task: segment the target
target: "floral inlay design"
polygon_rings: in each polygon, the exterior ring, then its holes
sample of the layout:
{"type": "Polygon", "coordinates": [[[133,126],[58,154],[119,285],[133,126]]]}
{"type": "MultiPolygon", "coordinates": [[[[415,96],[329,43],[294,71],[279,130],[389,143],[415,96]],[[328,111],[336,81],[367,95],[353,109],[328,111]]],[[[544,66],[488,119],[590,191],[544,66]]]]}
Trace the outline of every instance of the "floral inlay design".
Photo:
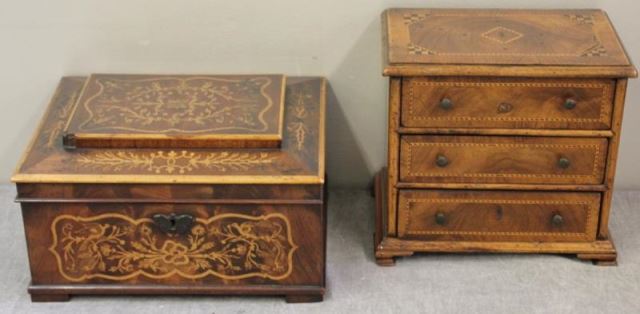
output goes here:
{"type": "Polygon", "coordinates": [[[289,276],[293,270],[292,257],[297,247],[293,242],[289,220],[286,216],[278,213],[259,216],[251,216],[239,214],[220,214],[207,219],[197,218],[188,235],[174,235],[163,233],[156,228],[151,219],[133,219],[122,214],[110,213],[92,217],[82,217],[67,215],[58,216],[51,225],[53,242],[49,250],[56,258],[60,274],[68,280],[76,282],[97,278],[113,280],[125,280],[141,276],[156,279],[178,276],[190,279],[196,279],[212,276],[229,280],[236,280],[257,277],[280,280],[289,276]]]}
{"type": "Polygon", "coordinates": [[[98,151],[83,153],[76,159],[80,166],[98,168],[105,171],[117,172],[131,170],[142,170],[155,173],[180,174],[191,172],[200,168],[210,169],[222,172],[231,171],[245,171],[271,164],[277,157],[274,153],[264,152],[233,152],[227,151],[213,152],[175,151],[142,152],[120,151],[98,151]]]}
{"type": "Polygon", "coordinates": [[[83,103],[84,108],[89,114],[88,118],[78,126],[79,131],[95,131],[115,129],[135,132],[158,133],[180,132],[185,133],[197,133],[234,130],[258,132],[266,131],[269,127],[263,115],[273,106],[273,99],[264,91],[272,82],[268,77],[259,77],[247,79],[230,79],[199,77],[182,78],[178,77],[121,80],[108,78],[99,78],[94,82],[100,88],[83,103]]]}
{"type": "Polygon", "coordinates": [[[310,131],[307,126],[308,122],[304,120],[310,115],[306,108],[307,108],[306,101],[311,100],[312,96],[309,92],[303,89],[296,90],[287,95],[287,106],[288,114],[293,117],[287,125],[287,130],[293,134],[292,140],[294,140],[296,149],[299,151],[303,150],[306,138],[310,131]]]}

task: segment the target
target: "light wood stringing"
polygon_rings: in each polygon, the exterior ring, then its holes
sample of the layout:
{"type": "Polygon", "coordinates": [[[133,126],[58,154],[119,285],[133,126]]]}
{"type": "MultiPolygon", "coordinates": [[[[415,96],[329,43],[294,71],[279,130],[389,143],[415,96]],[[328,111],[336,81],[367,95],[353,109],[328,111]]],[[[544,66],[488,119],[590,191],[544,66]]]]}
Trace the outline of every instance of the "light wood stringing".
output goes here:
{"type": "Polygon", "coordinates": [[[520,137],[430,136],[407,135],[401,138],[401,153],[400,180],[404,182],[448,183],[525,183],[548,184],[599,184],[603,181],[607,144],[607,140],[603,138],[566,138],[520,137]],[[435,159],[439,156],[444,156],[449,161],[446,166],[438,166],[435,159]],[[561,168],[558,164],[561,157],[569,160],[570,164],[567,168],[561,168]]]}
{"type": "Polygon", "coordinates": [[[497,191],[402,190],[399,194],[399,237],[432,240],[473,240],[496,241],[502,240],[521,241],[559,241],[566,242],[595,240],[597,226],[596,222],[600,200],[600,193],[513,192],[497,191]],[[555,225],[551,222],[554,215],[559,215],[564,219],[561,224],[555,225]],[[437,213],[443,216],[445,220],[439,224],[435,221],[437,213]]]}
{"type": "MultiPolygon", "coordinates": [[[[615,264],[617,256],[608,227],[627,79],[638,76],[606,14],[600,10],[467,10],[442,9],[389,9],[382,14],[383,33],[383,75],[390,76],[388,171],[384,169],[377,175],[389,178],[388,184],[378,184],[376,191],[378,217],[388,217],[389,224],[377,223],[375,255],[378,265],[393,266],[395,256],[410,256],[415,252],[495,252],[576,254],[578,258],[602,265],[615,264]],[[407,226],[426,227],[424,220],[411,218],[409,224],[403,222],[401,198],[408,193],[428,195],[428,201],[445,197],[429,193],[450,193],[471,194],[480,191],[490,194],[513,193],[520,195],[535,195],[538,200],[556,199],[570,202],[585,197],[596,214],[580,225],[589,237],[569,239],[565,237],[493,239],[478,235],[466,240],[459,235],[443,238],[418,236],[410,237],[405,234],[407,226]],[[560,149],[505,150],[499,145],[523,143],[542,145],[591,145],[599,151],[597,161],[593,150],[583,147],[577,149],[567,170],[579,172],[565,175],[545,167],[552,156],[559,157],[560,149]],[[449,151],[455,159],[443,169],[434,166],[433,152],[420,151],[411,162],[406,161],[408,138],[419,144],[449,151]],[[481,144],[482,150],[456,148],[454,153],[444,145],[458,142],[481,144]],[[438,102],[446,95],[454,100],[453,109],[439,113],[438,102]],[[576,97],[578,106],[563,112],[562,99],[576,97]],[[603,47],[584,46],[590,41],[599,42],[603,47]],[[438,176],[439,172],[451,171],[454,176],[438,176]],[[456,160],[464,162],[460,168],[454,167],[456,160]],[[418,86],[411,91],[411,82],[419,82],[418,86]],[[496,176],[477,176],[485,171],[496,176]],[[509,171],[518,175],[504,178],[509,171]],[[577,31],[557,31],[566,27],[577,31]],[[487,162],[492,156],[504,156],[487,162]],[[512,162],[509,153],[517,155],[512,162]]],[[[481,230],[507,228],[520,232],[541,227],[541,223],[530,225],[531,212],[523,206],[512,225],[501,226],[488,222],[467,222],[451,227],[453,233],[470,226],[481,230]]],[[[466,208],[461,217],[480,215],[466,208]]],[[[574,214],[582,212],[575,208],[568,211],[574,214]]]]}
{"type": "Polygon", "coordinates": [[[403,80],[402,125],[406,127],[487,128],[576,129],[608,129],[611,121],[611,111],[614,87],[614,81],[610,80],[506,79],[499,79],[488,77],[471,78],[407,78],[403,80]],[[440,101],[446,98],[453,103],[450,109],[440,108],[440,101]],[[563,106],[568,98],[576,102],[575,108],[568,109],[563,106]]]}

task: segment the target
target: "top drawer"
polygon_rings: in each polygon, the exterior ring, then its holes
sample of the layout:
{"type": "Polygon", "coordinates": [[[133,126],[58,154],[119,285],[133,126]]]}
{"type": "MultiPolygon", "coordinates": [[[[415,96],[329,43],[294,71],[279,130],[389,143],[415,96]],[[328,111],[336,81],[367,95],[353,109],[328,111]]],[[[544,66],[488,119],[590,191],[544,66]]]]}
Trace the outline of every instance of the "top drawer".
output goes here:
{"type": "Polygon", "coordinates": [[[463,78],[418,77],[403,79],[402,96],[402,125],[408,127],[509,128],[590,129],[606,129],[610,128],[614,85],[614,80],[574,79],[569,80],[531,79],[463,78]]]}

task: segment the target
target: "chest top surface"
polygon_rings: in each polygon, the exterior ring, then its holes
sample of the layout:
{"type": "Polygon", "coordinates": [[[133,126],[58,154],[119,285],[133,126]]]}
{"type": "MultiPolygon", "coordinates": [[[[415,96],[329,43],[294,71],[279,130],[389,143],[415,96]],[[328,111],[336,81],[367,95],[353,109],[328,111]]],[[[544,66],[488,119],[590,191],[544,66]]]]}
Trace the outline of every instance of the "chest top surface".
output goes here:
{"type": "MultiPolygon", "coordinates": [[[[322,183],[324,179],[324,122],[326,81],[321,78],[287,78],[285,84],[282,142],[278,148],[78,148],[70,150],[63,148],[62,134],[79,99],[88,99],[86,86],[92,83],[81,77],[63,78],[31,143],[12,178],[16,183],[121,183],[232,184],[311,184],[322,183]]],[[[110,132],[119,132],[120,128],[111,126],[109,121],[88,119],[84,112],[78,121],[88,121],[86,127],[98,128],[102,124],[110,132]]],[[[131,128],[143,130],[157,128],[156,124],[145,125],[139,122],[131,124],[131,128]]],[[[186,124],[175,124],[186,129],[205,126],[218,127],[220,123],[207,123],[201,126],[186,124]]],[[[145,83],[139,93],[145,93],[148,87],[145,83]]],[[[170,84],[189,84],[178,80],[170,84]]],[[[129,111],[122,108],[123,114],[127,115],[129,111]]],[[[123,126],[120,120],[115,126],[123,126]]],[[[170,95],[163,99],[170,101],[170,95]]],[[[91,95],[98,93],[92,90],[91,95]]],[[[156,123],[170,123],[164,121],[156,123]]],[[[156,92],[150,93],[157,96],[156,92]]]]}
{"type": "Polygon", "coordinates": [[[84,147],[101,147],[105,144],[118,146],[118,141],[138,141],[158,139],[171,139],[175,142],[212,139],[206,147],[210,147],[225,139],[239,141],[248,140],[281,141],[285,79],[283,75],[247,75],[239,76],[183,75],[129,75],[95,74],[89,77],[72,111],[64,131],[68,141],[91,139],[84,147]]]}
{"type": "MultiPolygon", "coordinates": [[[[553,66],[557,68],[593,67],[606,68],[620,76],[635,76],[635,70],[625,52],[610,21],[602,10],[490,10],[448,9],[389,9],[383,13],[385,56],[385,74],[392,75],[400,71],[393,66],[418,67],[445,65],[452,65],[466,67],[491,65],[496,66],[553,66]]],[[[516,70],[511,74],[520,75],[516,70]]]]}

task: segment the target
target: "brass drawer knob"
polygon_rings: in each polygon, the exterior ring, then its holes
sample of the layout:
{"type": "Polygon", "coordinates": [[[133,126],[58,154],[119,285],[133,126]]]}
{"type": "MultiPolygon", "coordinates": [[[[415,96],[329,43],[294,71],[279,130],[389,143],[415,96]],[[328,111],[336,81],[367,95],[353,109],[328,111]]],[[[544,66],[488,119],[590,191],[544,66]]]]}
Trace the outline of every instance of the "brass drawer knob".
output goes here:
{"type": "Polygon", "coordinates": [[[436,224],[440,225],[444,225],[446,222],[446,217],[444,213],[440,212],[437,212],[435,216],[435,220],[436,224]]]}
{"type": "Polygon", "coordinates": [[[185,234],[189,232],[195,220],[193,216],[187,214],[183,214],[177,215],[173,213],[169,215],[161,214],[157,214],[153,215],[152,219],[155,225],[162,231],[166,233],[185,234]]]}
{"type": "Polygon", "coordinates": [[[570,161],[569,159],[565,157],[562,157],[558,159],[558,167],[562,168],[563,169],[567,169],[570,165],[570,161]]]}
{"type": "Polygon", "coordinates": [[[566,99],[563,105],[565,109],[566,109],[570,110],[575,108],[577,104],[577,103],[574,99],[570,98],[569,98],[567,99],[566,99]]]}
{"type": "Polygon", "coordinates": [[[557,227],[563,225],[564,221],[563,217],[559,214],[554,214],[551,220],[552,224],[557,227]]]}
{"type": "Polygon", "coordinates": [[[498,113],[508,113],[513,110],[513,105],[509,103],[505,102],[503,102],[499,104],[497,108],[498,113]]]}
{"type": "Polygon", "coordinates": [[[435,162],[438,167],[446,167],[449,163],[449,161],[447,157],[441,154],[437,154],[435,162]]]}
{"type": "Polygon", "coordinates": [[[448,110],[452,109],[453,105],[453,103],[450,99],[445,97],[446,98],[442,98],[439,104],[440,108],[445,109],[443,110],[448,110]]]}

